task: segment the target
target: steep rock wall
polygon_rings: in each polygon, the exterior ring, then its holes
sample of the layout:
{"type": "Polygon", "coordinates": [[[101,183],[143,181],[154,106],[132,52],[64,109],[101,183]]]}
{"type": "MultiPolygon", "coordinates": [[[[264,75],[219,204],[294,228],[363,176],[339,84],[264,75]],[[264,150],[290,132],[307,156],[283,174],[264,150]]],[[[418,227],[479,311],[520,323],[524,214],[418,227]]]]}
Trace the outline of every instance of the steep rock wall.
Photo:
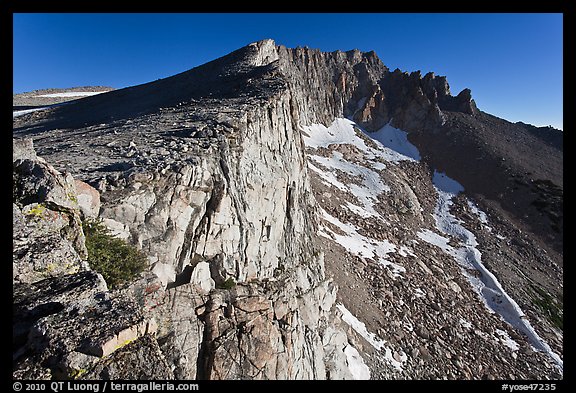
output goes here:
{"type": "MultiPolygon", "coordinates": [[[[316,204],[310,188],[300,130],[303,126],[320,123],[328,125],[337,117],[348,117],[372,131],[390,122],[406,131],[443,123],[443,110],[475,111],[469,92],[452,98],[445,78],[389,71],[373,52],[354,51],[325,53],[307,48],[288,49],[266,40],[242,48],[222,58],[173,77],[88,98],[54,110],[43,123],[29,130],[17,127],[16,132],[39,132],[38,143],[56,164],[72,170],[102,192],[100,219],[119,236],[137,245],[148,255],[151,273],[120,291],[138,304],[145,319],[157,321],[154,343],[146,342],[146,351],[162,355],[176,378],[336,379],[352,378],[345,353],[349,342],[335,315],[336,286],[326,279],[322,254],[311,239],[316,229],[316,204]]],[[[24,124],[28,119],[22,116],[15,124],[24,124]]]]}
{"type": "MultiPolygon", "coordinates": [[[[308,183],[301,137],[294,118],[294,98],[289,89],[280,89],[277,93],[249,110],[236,112],[229,117],[230,135],[218,138],[191,164],[178,163],[163,173],[138,172],[128,178],[126,186],[114,196],[105,194],[101,217],[121,234],[140,246],[150,257],[152,271],[158,274],[161,285],[154,290],[157,318],[162,321],[159,336],[170,337],[168,346],[180,354],[172,359],[180,365],[180,376],[184,378],[226,378],[305,379],[350,378],[343,350],[347,344],[345,334],[336,327],[331,314],[337,288],[325,279],[322,255],[312,244],[315,204],[308,183]],[[185,308],[201,312],[183,313],[185,308]]],[[[257,65],[276,57],[269,47],[263,47],[246,60],[257,65]]]]}

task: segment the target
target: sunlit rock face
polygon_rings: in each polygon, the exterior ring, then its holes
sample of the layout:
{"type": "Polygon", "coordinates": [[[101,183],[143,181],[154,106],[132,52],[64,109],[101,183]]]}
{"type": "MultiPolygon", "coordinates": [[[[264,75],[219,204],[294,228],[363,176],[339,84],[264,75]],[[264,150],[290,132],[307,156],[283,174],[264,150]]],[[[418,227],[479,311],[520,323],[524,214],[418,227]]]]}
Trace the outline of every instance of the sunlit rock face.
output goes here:
{"type": "MultiPolygon", "coordinates": [[[[542,352],[532,353],[528,343],[485,305],[454,257],[459,239],[448,239],[435,220],[440,200],[429,158],[435,154],[411,143],[410,138],[437,138],[455,118],[482,119],[468,88],[453,98],[445,77],[389,70],[372,51],[324,52],[308,48],[286,48],[266,39],[181,74],[150,83],[91,96],[45,111],[39,111],[14,118],[14,136],[32,136],[36,150],[24,139],[14,140],[21,149],[14,161],[14,188],[20,195],[14,205],[15,304],[27,323],[18,327],[18,346],[14,375],[20,378],[276,379],[495,378],[558,376],[557,365],[542,352]],[[92,217],[100,218],[113,234],[145,252],[150,269],[126,286],[109,292],[101,277],[88,267],[80,221],[92,217]],[[55,219],[40,226],[36,206],[53,209],[55,219]],[[33,248],[29,239],[43,236],[56,239],[46,248],[33,248]],[[111,321],[101,333],[91,324],[99,318],[111,321]],[[49,270],[45,262],[45,249],[56,256],[49,270]],[[70,332],[64,341],[58,321],[70,332]],[[492,361],[504,341],[510,345],[492,361]],[[32,194],[44,195],[42,200],[29,199],[32,194]],[[87,288],[81,297],[74,288],[87,288]],[[81,330],[76,324],[89,321],[81,330]]],[[[454,204],[475,226],[474,214],[465,199],[454,199],[454,204]]]]}

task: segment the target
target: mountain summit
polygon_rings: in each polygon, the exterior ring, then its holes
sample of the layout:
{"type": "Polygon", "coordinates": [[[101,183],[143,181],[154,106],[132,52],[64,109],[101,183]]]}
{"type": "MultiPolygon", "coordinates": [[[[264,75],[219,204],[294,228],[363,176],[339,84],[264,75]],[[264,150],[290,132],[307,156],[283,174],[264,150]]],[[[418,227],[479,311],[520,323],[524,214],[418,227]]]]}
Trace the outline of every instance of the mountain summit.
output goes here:
{"type": "MultiPolygon", "coordinates": [[[[157,379],[546,379],[562,377],[563,226],[562,137],[521,123],[514,124],[480,111],[467,88],[453,97],[446,77],[388,69],[373,51],[322,52],[311,48],[288,48],[263,39],[216,60],[168,78],[90,96],[14,118],[13,193],[14,376],[18,378],[157,379]],[[95,265],[90,227],[96,219],[114,237],[144,254],[146,265],[119,285],[106,281],[109,272],[95,265]]],[[[126,257],[110,255],[108,268],[122,274],[126,257]]]]}

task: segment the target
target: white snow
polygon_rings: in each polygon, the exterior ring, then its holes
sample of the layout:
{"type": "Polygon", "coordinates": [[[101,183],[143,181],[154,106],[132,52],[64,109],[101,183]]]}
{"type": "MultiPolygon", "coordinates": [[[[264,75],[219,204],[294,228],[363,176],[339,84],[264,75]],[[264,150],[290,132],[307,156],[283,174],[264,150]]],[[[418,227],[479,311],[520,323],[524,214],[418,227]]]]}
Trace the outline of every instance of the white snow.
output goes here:
{"type": "Polygon", "coordinates": [[[362,322],[356,318],[343,304],[339,303],[335,306],[342,312],[342,320],[345,322],[357,332],[361,336],[374,348],[378,350],[385,348],[386,341],[382,340],[375,334],[368,331],[364,322],[362,322]]]}
{"type": "Polygon", "coordinates": [[[428,229],[423,229],[416,233],[418,237],[428,243],[436,246],[442,249],[443,251],[448,252],[452,250],[452,247],[448,243],[450,240],[428,229]]]}
{"type": "Polygon", "coordinates": [[[390,187],[383,182],[377,170],[383,170],[387,166],[383,161],[395,163],[402,160],[420,160],[418,149],[407,140],[407,133],[388,124],[377,131],[372,133],[364,132],[352,120],[341,118],[336,118],[329,127],[319,124],[302,127],[303,139],[307,147],[314,148],[327,147],[334,144],[350,144],[359,149],[363,154],[363,165],[345,159],[343,154],[337,151],[333,151],[331,157],[309,154],[308,167],[319,175],[323,183],[354,195],[360,203],[360,207],[351,203],[346,206],[352,212],[364,218],[372,216],[385,220],[374,208],[374,204],[378,202],[379,194],[390,192],[390,187]],[[354,179],[350,184],[345,184],[337,178],[339,173],[346,174],[354,179]],[[363,138],[370,137],[375,147],[368,146],[363,138]]]}
{"type": "Polygon", "coordinates": [[[416,256],[413,251],[409,248],[405,246],[400,246],[399,250],[398,252],[400,256],[406,257],[409,255],[413,257],[417,257],[416,256]]]}
{"type": "Polygon", "coordinates": [[[444,174],[434,172],[433,182],[438,193],[438,199],[434,214],[437,229],[446,235],[459,239],[461,247],[454,247],[447,243],[449,239],[426,229],[420,231],[416,234],[420,239],[437,246],[453,257],[464,268],[462,272],[467,277],[473,288],[477,291],[489,310],[496,313],[509,324],[525,334],[535,349],[547,353],[562,371],[564,363],[557,354],[553,352],[547,342],[540,337],[531,325],[518,305],[506,292],[497,279],[482,263],[480,251],[476,248],[478,244],[473,233],[462,226],[462,222],[449,212],[453,197],[464,189],[459,183],[444,174]],[[474,269],[480,273],[479,278],[472,276],[465,269],[474,269]]]}
{"type": "Polygon", "coordinates": [[[344,353],[345,353],[349,370],[355,380],[370,380],[370,370],[357,350],[352,345],[347,345],[344,349],[344,353]]]}
{"type": "Polygon", "coordinates": [[[34,108],[23,110],[13,111],[13,118],[21,116],[25,114],[43,110],[47,109],[68,104],[70,102],[61,102],[63,103],[58,103],[42,107],[34,108]]]}
{"type": "Polygon", "coordinates": [[[352,202],[346,201],[346,205],[342,205],[340,206],[348,209],[354,213],[364,218],[368,218],[374,215],[367,211],[363,208],[351,203],[352,202]]]}
{"type": "Polygon", "coordinates": [[[446,193],[453,194],[452,196],[454,196],[463,191],[464,191],[464,187],[459,183],[442,172],[437,172],[435,169],[432,181],[436,188],[446,193]]]}
{"type": "Polygon", "coordinates": [[[337,179],[337,176],[333,172],[329,171],[322,170],[317,167],[310,162],[306,163],[310,169],[317,173],[327,186],[334,186],[339,189],[343,191],[348,191],[348,187],[337,179]]]}
{"type": "Polygon", "coordinates": [[[375,169],[383,169],[383,164],[379,162],[372,162],[377,157],[381,157],[386,161],[394,163],[400,161],[407,160],[412,161],[421,159],[419,153],[416,147],[407,140],[407,133],[388,124],[383,127],[379,130],[374,132],[368,132],[363,130],[354,122],[348,119],[340,118],[336,118],[331,125],[327,127],[321,124],[315,124],[301,127],[303,134],[303,139],[306,146],[312,148],[327,147],[332,144],[352,144],[365,153],[365,157],[375,169]],[[372,140],[376,148],[367,146],[364,140],[359,136],[357,132],[361,132],[372,140]]]}
{"type": "Polygon", "coordinates": [[[391,253],[396,251],[396,246],[387,240],[377,241],[368,238],[358,233],[357,229],[354,225],[344,223],[333,217],[323,209],[321,209],[322,217],[329,222],[345,233],[344,236],[333,231],[328,227],[322,226],[318,233],[322,236],[329,238],[344,247],[347,251],[360,257],[373,259],[385,267],[390,268],[394,277],[398,277],[401,273],[405,273],[406,269],[402,266],[392,262],[387,259],[387,254],[391,253]]]}
{"type": "Polygon", "coordinates": [[[68,92],[52,93],[40,95],[35,96],[37,97],[56,98],[61,97],[80,97],[91,96],[99,94],[109,92],[107,91],[83,92],[79,91],[78,91],[70,91],[68,92]]]}
{"type": "Polygon", "coordinates": [[[309,159],[314,161],[325,168],[323,175],[318,168],[313,165],[311,169],[318,173],[322,179],[344,191],[348,191],[356,197],[362,204],[366,214],[374,216],[379,216],[373,206],[378,201],[378,197],[381,193],[390,191],[390,188],[381,181],[379,174],[363,166],[352,163],[344,159],[343,154],[334,150],[331,157],[326,157],[314,155],[310,155],[309,159]],[[343,172],[355,178],[359,184],[353,183],[346,185],[337,180],[336,172],[343,172]]]}
{"type": "Polygon", "coordinates": [[[384,164],[380,162],[370,162],[372,168],[378,170],[382,170],[387,168],[388,167],[384,164]]]}
{"type": "Polygon", "coordinates": [[[496,329],[496,333],[497,333],[499,339],[502,343],[513,351],[518,351],[520,347],[518,343],[512,339],[506,331],[500,329],[496,329]]]}
{"type": "Polygon", "coordinates": [[[407,361],[407,356],[403,352],[400,356],[400,362],[394,359],[391,349],[386,346],[386,341],[381,339],[375,334],[368,331],[365,324],[359,320],[342,304],[338,303],[336,306],[342,313],[342,320],[346,323],[361,336],[375,349],[379,351],[384,351],[383,358],[399,371],[402,370],[403,363],[407,361]]]}
{"type": "Polygon", "coordinates": [[[354,129],[355,123],[350,120],[342,118],[336,118],[329,127],[327,127],[321,124],[315,124],[308,126],[302,127],[302,129],[305,133],[303,137],[306,146],[314,148],[323,147],[327,147],[332,144],[349,144],[354,145],[364,151],[369,151],[369,147],[364,142],[356,133],[354,129]]]}
{"type": "Polygon", "coordinates": [[[16,111],[13,111],[13,118],[21,116],[25,114],[34,112],[50,108],[50,106],[45,106],[47,107],[42,107],[29,109],[16,111]]]}
{"type": "MultiPolygon", "coordinates": [[[[109,92],[107,91],[98,91],[94,92],[66,92],[45,94],[41,95],[37,95],[36,97],[44,97],[48,98],[65,97],[71,98],[76,97],[80,97],[91,96],[99,94],[109,92]]],[[[51,105],[46,105],[48,106],[23,110],[13,111],[13,118],[21,116],[30,113],[51,108],[60,105],[66,104],[67,102],[51,105]]]]}
{"type": "MultiPolygon", "coordinates": [[[[393,163],[404,160],[420,161],[420,155],[416,147],[409,142],[406,133],[388,124],[376,132],[365,132],[351,120],[338,118],[329,127],[319,124],[302,127],[303,139],[307,147],[316,149],[334,144],[352,144],[363,153],[362,165],[345,160],[342,153],[334,151],[331,156],[309,155],[308,167],[319,175],[323,182],[355,195],[361,206],[348,202],[344,207],[363,218],[373,216],[385,220],[374,208],[379,195],[391,189],[381,181],[380,174],[371,169],[380,170],[387,167],[381,161],[393,163]],[[337,173],[345,173],[355,179],[349,185],[338,180],[337,173]],[[375,141],[369,147],[359,132],[375,141]]],[[[504,290],[495,276],[483,265],[476,237],[461,224],[464,223],[450,213],[453,198],[459,193],[464,191],[464,187],[444,173],[435,171],[432,180],[439,197],[433,214],[438,233],[427,229],[419,230],[416,237],[438,247],[451,256],[460,264],[463,273],[480,296],[489,311],[496,313],[505,321],[525,334],[536,350],[546,352],[562,371],[563,361],[535,331],[518,305],[504,290]],[[451,244],[450,237],[457,241],[457,246],[451,244]],[[475,275],[469,274],[470,269],[480,273],[475,275]]],[[[376,241],[360,234],[356,226],[340,221],[322,209],[322,215],[325,220],[338,228],[338,233],[326,226],[321,226],[318,233],[337,242],[349,252],[364,258],[372,258],[391,270],[396,278],[405,272],[405,268],[388,260],[387,255],[396,251],[402,256],[413,255],[407,247],[398,247],[387,241],[376,241]]],[[[345,321],[349,324],[373,346],[385,352],[384,358],[398,368],[403,365],[392,356],[392,351],[384,346],[385,342],[366,330],[365,326],[346,310],[343,305],[339,305],[345,321]]],[[[487,216],[470,201],[467,205],[483,224],[487,224],[487,216]]],[[[499,333],[502,343],[512,349],[514,345],[510,338],[499,333]]],[[[402,361],[406,355],[397,355],[402,361]]]]}
{"type": "Polygon", "coordinates": [[[487,216],[485,212],[478,208],[478,206],[468,199],[467,202],[469,208],[479,219],[482,224],[488,224],[488,221],[487,216]]]}
{"type": "Polygon", "coordinates": [[[481,223],[483,228],[487,231],[491,233],[494,229],[488,225],[488,219],[487,214],[478,207],[475,203],[468,199],[467,198],[467,202],[468,206],[472,213],[476,215],[481,223]]]}
{"type": "Polygon", "coordinates": [[[391,126],[390,122],[376,132],[366,133],[370,137],[378,141],[383,145],[392,150],[404,156],[412,159],[418,162],[421,158],[418,149],[408,141],[406,132],[391,126]]]}

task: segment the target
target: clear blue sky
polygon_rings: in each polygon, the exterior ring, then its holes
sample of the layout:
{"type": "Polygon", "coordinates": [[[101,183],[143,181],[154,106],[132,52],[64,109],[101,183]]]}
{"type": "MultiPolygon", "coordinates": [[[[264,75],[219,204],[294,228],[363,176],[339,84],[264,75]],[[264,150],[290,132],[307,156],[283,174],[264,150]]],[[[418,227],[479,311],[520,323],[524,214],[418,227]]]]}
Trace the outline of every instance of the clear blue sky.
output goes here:
{"type": "Polygon", "coordinates": [[[61,88],[88,85],[103,85],[119,88],[147,82],[175,74],[207,62],[257,40],[270,38],[287,47],[306,46],[327,51],[357,49],[365,51],[374,50],[388,68],[412,72],[418,70],[447,76],[453,96],[467,86],[481,110],[512,121],[522,121],[537,125],[551,125],[563,129],[563,14],[357,14],[353,13],[313,14],[50,14],[14,14],[13,93],[53,87],[61,88]]]}

